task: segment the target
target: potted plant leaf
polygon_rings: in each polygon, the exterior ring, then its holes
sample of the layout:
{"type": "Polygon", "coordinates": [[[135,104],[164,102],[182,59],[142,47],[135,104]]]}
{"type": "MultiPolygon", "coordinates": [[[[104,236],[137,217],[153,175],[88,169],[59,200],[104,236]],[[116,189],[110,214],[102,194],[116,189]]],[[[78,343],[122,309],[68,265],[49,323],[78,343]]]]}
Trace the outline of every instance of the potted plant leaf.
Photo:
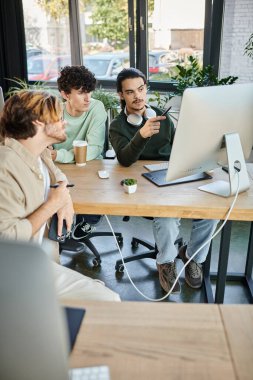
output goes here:
{"type": "Polygon", "coordinates": [[[60,97],[60,95],[58,89],[50,87],[48,83],[49,82],[39,82],[39,81],[32,84],[30,84],[24,80],[17,78],[12,79],[8,78],[7,80],[13,83],[13,84],[9,89],[6,94],[7,97],[14,95],[23,90],[37,90],[50,92],[53,95],[60,97]]]}
{"type": "Polygon", "coordinates": [[[217,76],[214,70],[213,66],[209,65],[202,67],[196,58],[192,56],[188,57],[189,62],[185,65],[177,65],[176,67],[178,71],[177,75],[171,78],[176,81],[175,85],[176,89],[175,94],[183,96],[182,95],[185,89],[189,87],[201,87],[223,85],[227,85],[235,83],[238,77],[230,76],[220,79],[217,76]]]}
{"type": "Polygon", "coordinates": [[[244,54],[251,58],[252,60],[253,58],[253,33],[251,33],[251,34],[248,41],[246,42],[244,50],[244,54]]]}
{"type": "Polygon", "coordinates": [[[124,189],[126,193],[130,194],[135,192],[137,188],[137,180],[133,178],[127,178],[122,181],[124,189]]]}

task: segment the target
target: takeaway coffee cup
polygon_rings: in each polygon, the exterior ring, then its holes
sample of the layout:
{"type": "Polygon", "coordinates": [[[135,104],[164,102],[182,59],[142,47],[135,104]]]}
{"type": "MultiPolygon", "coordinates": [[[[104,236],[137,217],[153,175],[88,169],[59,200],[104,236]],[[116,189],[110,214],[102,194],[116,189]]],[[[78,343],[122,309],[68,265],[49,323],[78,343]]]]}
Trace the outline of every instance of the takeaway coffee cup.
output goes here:
{"type": "Polygon", "coordinates": [[[72,142],[74,143],[73,144],[75,160],[77,166],[85,166],[86,164],[87,146],[88,145],[86,141],[80,140],[76,140],[72,142]]]}

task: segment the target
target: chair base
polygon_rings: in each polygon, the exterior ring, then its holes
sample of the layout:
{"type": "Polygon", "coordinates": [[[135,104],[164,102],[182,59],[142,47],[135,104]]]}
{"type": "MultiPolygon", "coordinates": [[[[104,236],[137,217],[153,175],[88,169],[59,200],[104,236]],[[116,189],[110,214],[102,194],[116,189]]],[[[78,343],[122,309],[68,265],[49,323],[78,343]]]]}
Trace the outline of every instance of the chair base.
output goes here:
{"type": "Polygon", "coordinates": [[[83,253],[84,251],[84,245],[75,240],[71,238],[72,239],[68,239],[64,242],[59,242],[59,253],[61,254],[63,250],[66,251],[78,253],[83,253]]]}
{"type": "MultiPolygon", "coordinates": [[[[113,237],[113,236],[112,232],[92,232],[87,236],[83,238],[78,240],[78,241],[71,238],[71,239],[66,240],[66,242],[62,243],[60,243],[60,255],[63,250],[64,250],[76,253],[84,253],[85,249],[84,244],[88,247],[95,257],[92,262],[93,262],[94,267],[100,266],[101,264],[101,257],[98,251],[95,246],[91,241],[90,239],[94,238],[95,237],[113,237]]],[[[116,232],[115,235],[118,243],[121,247],[123,243],[123,237],[121,233],[116,232]]]]}
{"type": "MultiPolygon", "coordinates": [[[[138,260],[147,258],[156,259],[158,252],[157,246],[149,242],[148,241],[133,237],[131,242],[132,248],[137,248],[140,244],[145,247],[148,248],[148,251],[139,254],[128,256],[124,258],[124,262],[126,263],[138,260]]],[[[115,266],[115,270],[118,272],[124,272],[124,265],[121,259],[119,259],[118,261],[117,259],[115,266]]],[[[175,242],[176,243],[173,244],[178,245],[178,249],[184,245],[183,240],[182,238],[178,238],[175,242]]]]}

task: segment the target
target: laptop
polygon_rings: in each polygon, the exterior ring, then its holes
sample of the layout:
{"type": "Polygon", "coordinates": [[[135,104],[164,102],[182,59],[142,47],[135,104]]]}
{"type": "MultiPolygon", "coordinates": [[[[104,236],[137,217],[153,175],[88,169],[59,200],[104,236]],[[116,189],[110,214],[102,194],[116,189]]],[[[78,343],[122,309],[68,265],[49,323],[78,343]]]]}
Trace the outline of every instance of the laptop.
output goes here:
{"type": "Polygon", "coordinates": [[[4,241],[0,241],[0,353],[0,378],[18,380],[51,380],[64,380],[75,379],[86,380],[92,372],[102,373],[102,379],[109,379],[109,368],[104,366],[68,370],[69,342],[73,345],[84,315],[84,309],[72,309],[64,310],[58,303],[55,291],[53,271],[50,260],[40,246],[31,243],[4,241]],[[69,326],[70,336],[68,336],[68,324],[69,326]]]}

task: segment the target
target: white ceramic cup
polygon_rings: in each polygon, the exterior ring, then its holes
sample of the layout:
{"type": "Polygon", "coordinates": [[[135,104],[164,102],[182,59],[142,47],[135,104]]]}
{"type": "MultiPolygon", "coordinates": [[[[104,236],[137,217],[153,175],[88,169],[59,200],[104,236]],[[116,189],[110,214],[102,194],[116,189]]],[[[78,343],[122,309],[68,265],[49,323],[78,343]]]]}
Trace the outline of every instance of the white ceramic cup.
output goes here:
{"type": "Polygon", "coordinates": [[[82,140],[74,140],[73,143],[74,152],[75,160],[77,166],[84,166],[86,165],[87,149],[88,144],[86,141],[82,140]]]}

